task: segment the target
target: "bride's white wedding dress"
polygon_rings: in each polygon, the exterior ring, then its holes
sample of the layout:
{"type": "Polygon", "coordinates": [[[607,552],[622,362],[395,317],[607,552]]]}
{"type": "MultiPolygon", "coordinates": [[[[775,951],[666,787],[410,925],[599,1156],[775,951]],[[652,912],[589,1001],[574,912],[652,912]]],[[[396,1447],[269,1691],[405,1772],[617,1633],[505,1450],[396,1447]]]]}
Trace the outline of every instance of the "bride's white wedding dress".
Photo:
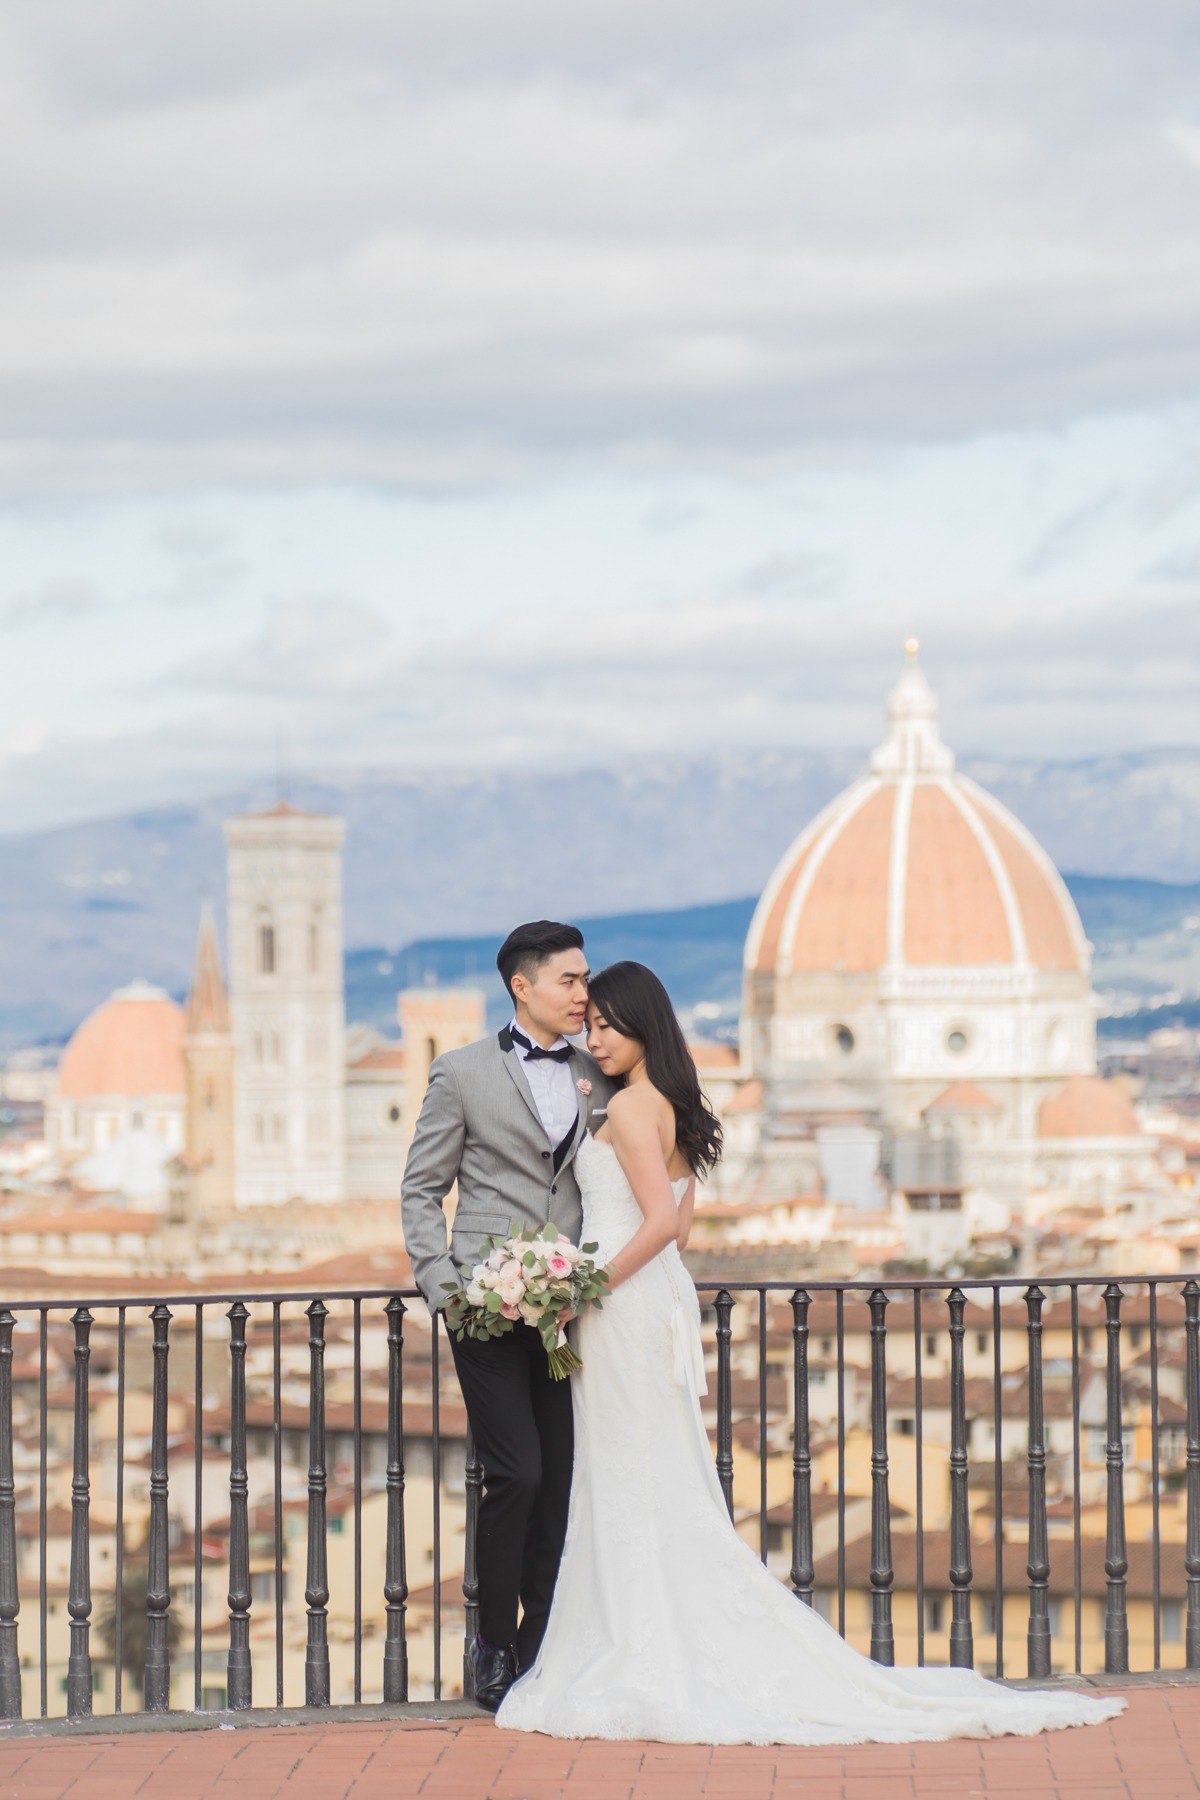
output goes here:
{"type": "MultiPolygon", "coordinates": [[[[698,1407],[704,1381],[696,1292],[674,1244],[578,1321],[576,1344],[584,1366],[574,1377],[575,1453],[568,1530],[550,1618],[539,1657],[506,1696],[497,1716],[499,1725],[567,1738],[647,1739],[695,1743],[852,1744],[1035,1733],[1048,1728],[1098,1722],[1122,1710],[1121,1699],[1007,1689],[968,1670],[883,1668],[848,1647],[833,1629],[774,1578],[732,1528],[698,1407]]],[[[643,1218],[611,1145],[588,1137],[577,1154],[586,1241],[597,1241],[602,1262],[620,1250],[643,1218]]]]}

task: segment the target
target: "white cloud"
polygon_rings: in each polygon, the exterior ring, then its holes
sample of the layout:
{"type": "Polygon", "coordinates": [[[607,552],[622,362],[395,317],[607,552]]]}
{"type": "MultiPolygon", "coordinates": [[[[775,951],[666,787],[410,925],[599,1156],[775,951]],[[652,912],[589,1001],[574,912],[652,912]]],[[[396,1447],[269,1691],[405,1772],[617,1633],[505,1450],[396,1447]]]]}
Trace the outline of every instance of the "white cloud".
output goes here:
{"type": "Polygon", "coordinates": [[[0,612],[0,626],[12,628],[39,625],[69,624],[104,609],[106,603],[94,585],[86,579],[68,577],[46,582],[34,591],[17,595],[0,612]]]}
{"type": "Polygon", "coordinates": [[[252,0],[169,12],[140,0],[74,11],[71,32],[29,0],[8,9],[0,152],[20,172],[0,219],[0,491],[136,488],[211,481],[380,480],[426,488],[516,477],[591,459],[756,469],[837,441],[905,440],[1064,420],[1091,409],[1149,403],[1200,382],[1200,259],[1185,115],[1189,39],[1200,52],[1197,20],[1173,4],[865,7],[681,4],[340,5],[252,0]]]}

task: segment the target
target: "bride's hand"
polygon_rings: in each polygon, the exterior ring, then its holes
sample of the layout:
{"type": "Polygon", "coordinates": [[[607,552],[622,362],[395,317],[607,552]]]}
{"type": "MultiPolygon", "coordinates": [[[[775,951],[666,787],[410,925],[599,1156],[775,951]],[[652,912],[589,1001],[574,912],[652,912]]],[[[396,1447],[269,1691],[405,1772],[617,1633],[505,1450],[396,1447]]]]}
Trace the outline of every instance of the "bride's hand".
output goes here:
{"type": "Polygon", "coordinates": [[[577,1317],[577,1314],[569,1308],[564,1308],[557,1316],[557,1323],[559,1330],[563,1329],[577,1317]]]}

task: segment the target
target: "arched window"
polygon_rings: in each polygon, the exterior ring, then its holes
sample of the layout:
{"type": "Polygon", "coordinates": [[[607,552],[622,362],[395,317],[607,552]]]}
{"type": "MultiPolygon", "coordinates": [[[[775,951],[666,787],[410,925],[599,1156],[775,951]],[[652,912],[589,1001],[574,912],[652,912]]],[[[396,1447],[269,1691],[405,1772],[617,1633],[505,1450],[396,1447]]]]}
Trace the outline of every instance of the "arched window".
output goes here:
{"type": "Polygon", "coordinates": [[[276,940],[274,923],[269,914],[260,912],[257,922],[257,947],[258,973],[272,976],[276,971],[276,940]]]}

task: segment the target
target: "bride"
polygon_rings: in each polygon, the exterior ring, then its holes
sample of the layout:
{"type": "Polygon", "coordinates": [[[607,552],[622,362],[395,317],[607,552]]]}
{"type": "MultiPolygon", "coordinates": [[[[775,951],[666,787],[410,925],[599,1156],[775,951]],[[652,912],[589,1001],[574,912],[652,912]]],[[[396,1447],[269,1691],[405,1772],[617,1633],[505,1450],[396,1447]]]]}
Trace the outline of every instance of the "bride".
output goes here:
{"type": "Polygon", "coordinates": [[[567,1536],[546,1634],[536,1660],[509,1691],[497,1714],[498,1725],[568,1738],[654,1739],[672,1742],[838,1744],[985,1737],[1102,1721],[1123,1709],[1123,1700],[1007,1689],[966,1669],[887,1669],[863,1657],[771,1575],[733,1529],[716,1475],[697,1397],[705,1390],[697,1296],[679,1255],[691,1227],[695,1180],[718,1160],[721,1138],[665,990],[650,969],[623,961],[591,979],[587,1049],[616,1083],[604,1126],[582,1144],[577,1161],[586,1241],[595,1240],[611,1274],[613,1297],[578,1320],[576,1344],[584,1366],[574,1379],[575,1451],[567,1536]]]}

